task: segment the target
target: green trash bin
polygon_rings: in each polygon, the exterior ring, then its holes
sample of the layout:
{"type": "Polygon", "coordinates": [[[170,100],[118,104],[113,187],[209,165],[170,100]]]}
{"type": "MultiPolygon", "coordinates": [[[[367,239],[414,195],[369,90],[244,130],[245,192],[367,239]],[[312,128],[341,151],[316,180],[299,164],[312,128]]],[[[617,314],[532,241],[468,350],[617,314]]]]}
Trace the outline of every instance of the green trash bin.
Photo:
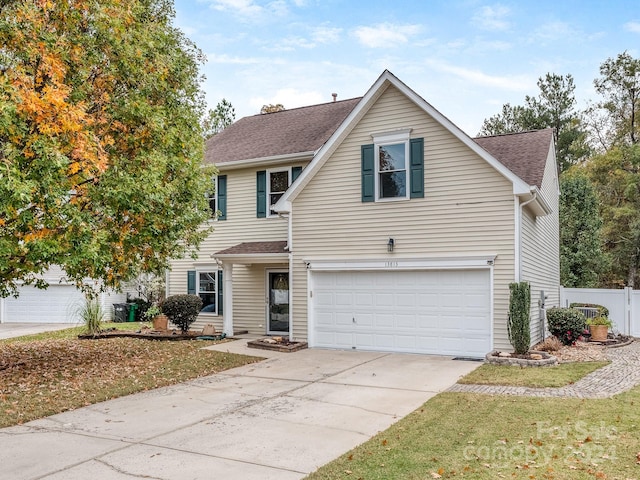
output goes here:
{"type": "Polygon", "coordinates": [[[135,303],[131,303],[129,304],[128,305],[129,309],[128,310],[128,322],[135,322],[135,316],[138,305],[135,303]]]}

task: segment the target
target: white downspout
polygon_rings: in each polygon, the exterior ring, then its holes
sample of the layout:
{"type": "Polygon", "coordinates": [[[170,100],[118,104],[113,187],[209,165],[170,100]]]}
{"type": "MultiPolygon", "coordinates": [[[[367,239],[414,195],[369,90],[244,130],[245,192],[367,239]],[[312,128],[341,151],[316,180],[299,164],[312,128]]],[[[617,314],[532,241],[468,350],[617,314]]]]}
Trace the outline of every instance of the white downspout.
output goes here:
{"type": "Polygon", "coordinates": [[[517,225],[516,254],[517,269],[516,273],[516,277],[515,281],[520,283],[522,276],[522,226],[523,208],[530,203],[536,200],[537,196],[536,187],[531,187],[530,191],[533,197],[523,203],[519,204],[518,213],[518,217],[516,220],[517,225]]]}
{"type": "Polygon", "coordinates": [[[289,253],[288,256],[289,284],[289,338],[292,342],[294,340],[293,335],[293,323],[292,319],[293,309],[293,273],[294,275],[293,266],[293,244],[292,235],[293,237],[292,221],[293,209],[291,204],[288,216],[288,230],[287,249],[289,253]]]}

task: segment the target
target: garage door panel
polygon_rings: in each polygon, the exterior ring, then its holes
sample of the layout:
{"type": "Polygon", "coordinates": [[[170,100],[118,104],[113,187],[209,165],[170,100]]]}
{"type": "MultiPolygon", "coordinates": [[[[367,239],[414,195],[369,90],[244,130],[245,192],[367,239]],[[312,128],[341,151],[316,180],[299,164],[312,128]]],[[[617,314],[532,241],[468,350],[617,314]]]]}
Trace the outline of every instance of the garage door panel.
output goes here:
{"type": "Polygon", "coordinates": [[[410,314],[396,314],[396,326],[400,329],[409,328],[415,330],[417,327],[416,315],[410,314]]]}
{"type": "Polygon", "coordinates": [[[366,293],[362,292],[358,292],[355,296],[355,306],[372,307],[370,306],[374,304],[374,297],[373,293],[367,292],[366,293]]]}
{"type": "Polygon", "coordinates": [[[335,304],[338,305],[351,305],[353,302],[353,296],[351,293],[347,292],[337,292],[335,295],[335,304]]]}
{"type": "Polygon", "coordinates": [[[388,328],[392,329],[395,325],[395,318],[393,314],[389,313],[377,313],[375,316],[375,326],[378,328],[388,328]]]}
{"type": "Polygon", "coordinates": [[[491,333],[490,278],[488,269],[475,270],[334,272],[312,272],[314,295],[321,299],[326,294],[334,295],[334,303],[314,302],[314,346],[454,355],[482,356],[491,349],[491,333]],[[324,310],[331,310],[333,325],[325,314],[324,310]],[[334,336],[320,334],[334,332],[334,336]],[[338,293],[341,297],[339,306],[337,299],[338,293]]]}
{"type": "MultiPolygon", "coordinates": [[[[336,299],[334,298],[334,294],[330,292],[317,292],[315,300],[318,306],[332,306],[336,303],[336,299]]],[[[349,304],[349,302],[345,304],[349,304]]]]}

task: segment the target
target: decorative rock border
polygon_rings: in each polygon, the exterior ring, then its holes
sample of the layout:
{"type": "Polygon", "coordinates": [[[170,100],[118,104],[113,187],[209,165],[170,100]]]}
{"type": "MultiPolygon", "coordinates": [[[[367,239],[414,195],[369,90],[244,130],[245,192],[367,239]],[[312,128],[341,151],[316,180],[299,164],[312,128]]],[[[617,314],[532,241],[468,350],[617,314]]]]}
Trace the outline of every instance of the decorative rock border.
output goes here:
{"type": "Polygon", "coordinates": [[[252,348],[279,352],[286,353],[290,353],[298,351],[307,348],[308,346],[307,342],[289,342],[287,339],[286,343],[282,342],[278,342],[274,343],[267,342],[264,340],[270,340],[270,337],[263,338],[254,340],[247,342],[247,347],[252,348]]]}
{"type": "Polygon", "coordinates": [[[485,357],[486,362],[490,364],[507,365],[525,367],[539,367],[550,366],[558,364],[558,359],[554,356],[551,355],[546,352],[538,351],[530,351],[529,354],[538,355],[542,358],[538,359],[526,359],[509,356],[512,354],[504,354],[504,352],[494,351],[488,353],[485,357]]]}

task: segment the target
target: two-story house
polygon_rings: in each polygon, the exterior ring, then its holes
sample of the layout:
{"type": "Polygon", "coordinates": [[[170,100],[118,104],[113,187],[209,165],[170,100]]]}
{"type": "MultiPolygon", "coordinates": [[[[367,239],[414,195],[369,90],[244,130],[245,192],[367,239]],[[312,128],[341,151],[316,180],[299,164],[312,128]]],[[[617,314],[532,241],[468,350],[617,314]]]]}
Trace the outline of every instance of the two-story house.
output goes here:
{"type": "Polygon", "coordinates": [[[552,130],[472,139],[390,72],[385,71],[363,97],[243,118],[208,141],[205,160],[219,167],[213,204],[219,215],[211,223],[215,230],[202,245],[198,259],[176,259],[168,276],[167,294],[192,293],[200,295],[205,305],[197,323],[212,323],[229,334],[243,330],[255,334],[276,334],[307,341],[311,347],[407,352],[480,357],[493,348],[510,348],[507,331],[509,282],[530,281],[532,293],[531,324],[533,342],[543,338],[544,306],[559,304],[558,187],[552,130]]]}

